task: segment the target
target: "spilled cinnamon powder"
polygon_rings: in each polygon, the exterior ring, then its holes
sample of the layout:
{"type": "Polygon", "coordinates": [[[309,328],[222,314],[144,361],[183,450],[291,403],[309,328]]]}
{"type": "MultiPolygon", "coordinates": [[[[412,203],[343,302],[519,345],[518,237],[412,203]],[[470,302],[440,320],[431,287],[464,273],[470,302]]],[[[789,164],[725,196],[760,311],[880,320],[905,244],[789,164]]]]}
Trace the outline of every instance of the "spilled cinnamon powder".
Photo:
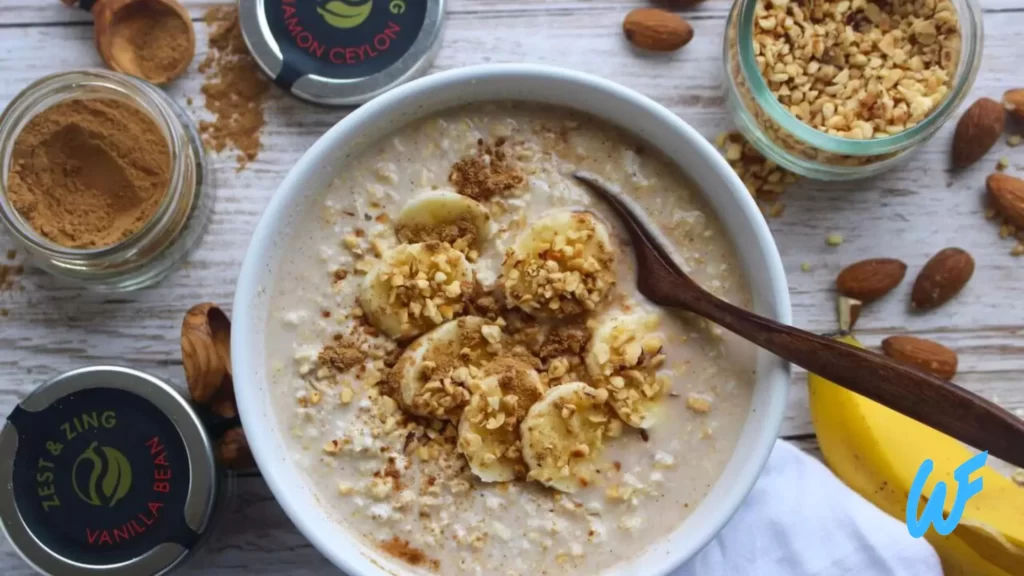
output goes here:
{"type": "Polygon", "coordinates": [[[171,174],[169,145],[162,131],[150,116],[130,103],[112,98],[66,100],[44,110],[27,122],[15,141],[7,187],[8,198],[21,217],[41,235],[58,244],[72,248],[92,249],[111,245],[132,235],[144,226],[154,214],[168,190],[171,174]]]}
{"type": "Polygon", "coordinates": [[[204,143],[217,153],[232,147],[238,151],[236,158],[239,171],[257,157],[261,147],[261,130],[264,125],[264,102],[271,84],[262,74],[249,52],[244,40],[239,22],[237,4],[210,8],[203,17],[210,28],[208,54],[198,68],[206,77],[201,89],[205,97],[205,106],[213,116],[213,120],[200,122],[200,130],[204,143]]]}

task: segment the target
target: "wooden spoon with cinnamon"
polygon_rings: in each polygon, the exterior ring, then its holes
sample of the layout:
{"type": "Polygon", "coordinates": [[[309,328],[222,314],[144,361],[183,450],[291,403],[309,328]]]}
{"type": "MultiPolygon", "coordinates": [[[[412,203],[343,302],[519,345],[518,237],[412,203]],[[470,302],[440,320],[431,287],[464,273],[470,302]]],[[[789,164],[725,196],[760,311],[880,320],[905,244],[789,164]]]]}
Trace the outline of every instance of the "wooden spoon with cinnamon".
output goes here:
{"type": "Polygon", "coordinates": [[[195,51],[195,35],[191,17],[186,8],[176,0],[61,0],[65,5],[78,7],[91,12],[94,18],[94,32],[97,49],[107,66],[114,70],[135,76],[156,84],[163,84],[172,81],[183,73],[192,61],[195,51]]]}

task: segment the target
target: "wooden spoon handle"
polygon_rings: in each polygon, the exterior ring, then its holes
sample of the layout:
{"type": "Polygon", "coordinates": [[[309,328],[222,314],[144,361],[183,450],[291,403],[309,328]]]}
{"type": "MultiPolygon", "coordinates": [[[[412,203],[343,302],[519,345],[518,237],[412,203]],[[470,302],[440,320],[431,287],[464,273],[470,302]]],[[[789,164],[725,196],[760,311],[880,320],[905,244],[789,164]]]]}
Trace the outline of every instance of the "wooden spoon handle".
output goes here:
{"type": "Polygon", "coordinates": [[[681,307],[699,314],[776,355],[848,389],[981,450],[987,450],[993,455],[1019,467],[1024,467],[1024,421],[997,405],[970,391],[918,369],[895,361],[885,356],[776,322],[732,305],[697,287],[697,294],[689,293],[679,303],[681,307]]]}

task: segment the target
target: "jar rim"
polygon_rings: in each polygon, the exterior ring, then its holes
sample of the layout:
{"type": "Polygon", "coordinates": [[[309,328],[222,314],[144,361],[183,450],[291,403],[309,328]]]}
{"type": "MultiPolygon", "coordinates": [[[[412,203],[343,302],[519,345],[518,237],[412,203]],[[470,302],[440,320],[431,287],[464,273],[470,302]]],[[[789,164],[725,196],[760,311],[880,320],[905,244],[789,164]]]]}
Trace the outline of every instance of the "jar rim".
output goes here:
{"type": "Polygon", "coordinates": [[[980,68],[983,46],[982,10],[977,0],[951,0],[957,10],[961,37],[960,57],[950,90],[940,104],[926,117],[914,126],[895,135],[861,140],[846,138],[826,133],[803,122],[782,105],[771,91],[755,61],[753,29],[757,0],[744,0],[730,18],[737,17],[738,31],[737,38],[739,68],[749,85],[752,98],[770,118],[788,133],[819,150],[848,156],[873,156],[902,151],[915,144],[926,139],[955,112],[970,90],[980,68]]]}
{"type": "Polygon", "coordinates": [[[55,73],[42,77],[23,88],[0,114],[0,218],[19,239],[50,257],[68,259],[100,259],[137,250],[151,237],[177,203],[179,195],[174,192],[182,187],[184,175],[182,166],[185,155],[174,128],[180,122],[174,112],[162,99],[158,88],[147,82],[118,72],[96,69],[82,69],[55,73]],[[104,97],[99,94],[105,91],[110,97],[129,102],[153,120],[162,130],[168,145],[171,175],[162,199],[154,212],[142,226],[127,237],[111,244],[94,248],[75,248],[62,245],[40,234],[9,201],[7,194],[7,182],[14,145],[21,130],[30,119],[42,111],[35,108],[41,101],[52,96],[56,91],[67,90],[65,97],[50,103],[47,109],[60,102],[78,97],[76,91],[83,88],[94,90],[97,95],[88,98],[104,97]]]}

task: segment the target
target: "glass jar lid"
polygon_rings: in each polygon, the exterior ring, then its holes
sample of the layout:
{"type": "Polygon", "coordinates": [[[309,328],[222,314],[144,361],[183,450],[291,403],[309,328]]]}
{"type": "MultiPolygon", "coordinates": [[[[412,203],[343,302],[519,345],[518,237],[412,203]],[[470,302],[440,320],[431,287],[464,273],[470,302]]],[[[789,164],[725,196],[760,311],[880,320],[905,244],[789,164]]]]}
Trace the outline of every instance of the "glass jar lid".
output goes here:
{"type": "Polygon", "coordinates": [[[256,0],[240,3],[240,22],[246,43],[261,68],[279,85],[299,98],[326,105],[349,105],[362,103],[425,72],[436,55],[445,16],[445,0],[256,0]]]}
{"type": "Polygon", "coordinates": [[[69,372],[39,387],[13,410],[0,434],[0,460],[14,463],[0,470],[0,525],[13,545],[30,564],[43,573],[66,576],[164,574],[189,556],[210,524],[217,498],[219,479],[211,445],[201,421],[185,399],[167,384],[147,374],[123,367],[95,366],[69,372]]]}

